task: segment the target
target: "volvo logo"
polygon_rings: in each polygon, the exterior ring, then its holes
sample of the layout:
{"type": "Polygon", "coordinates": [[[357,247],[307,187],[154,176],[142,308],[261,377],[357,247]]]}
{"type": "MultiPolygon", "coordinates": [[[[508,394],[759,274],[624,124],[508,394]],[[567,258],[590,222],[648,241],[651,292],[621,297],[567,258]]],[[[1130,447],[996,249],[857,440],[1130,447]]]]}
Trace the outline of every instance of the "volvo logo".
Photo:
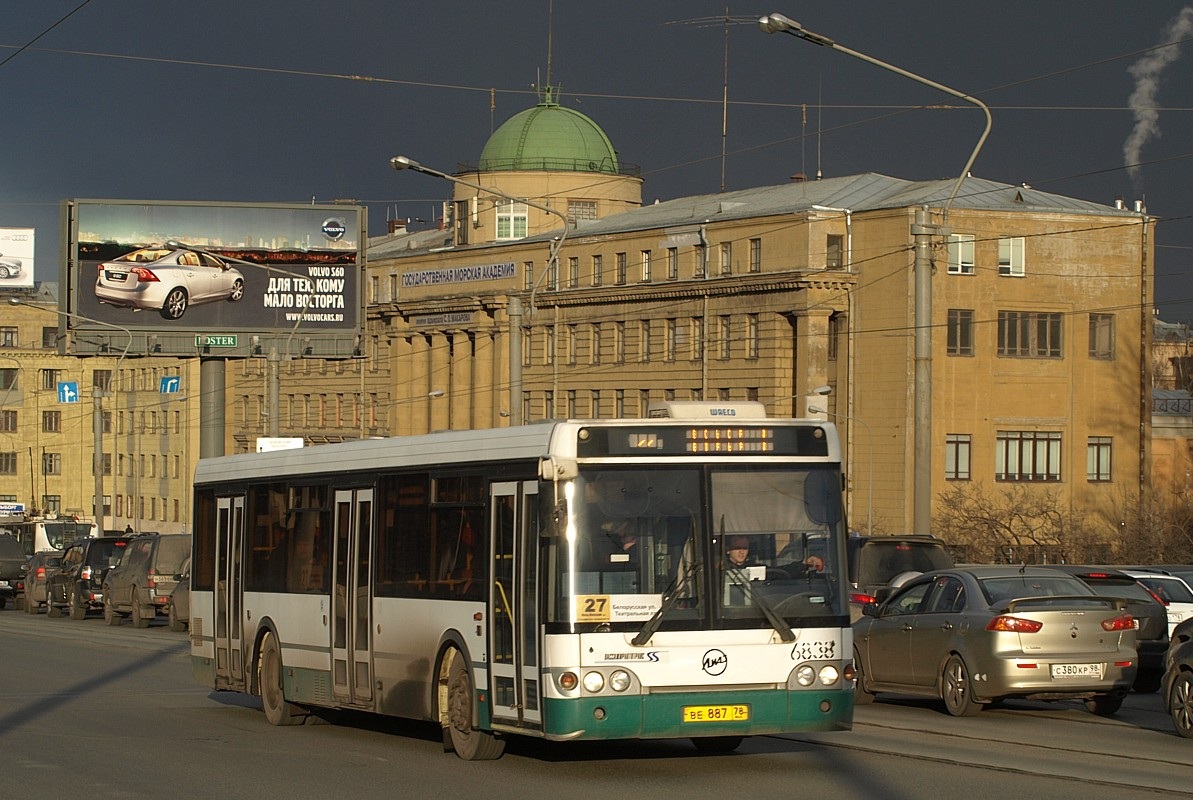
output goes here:
{"type": "Polygon", "coordinates": [[[727,655],[722,651],[718,649],[711,649],[706,652],[703,657],[701,666],[703,671],[712,676],[719,676],[727,669],[727,655]]]}
{"type": "Polygon", "coordinates": [[[335,218],[329,218],[322,223],[321,229],[324,236],[327,240],[334,242],[342,239],[346,232],[346,226],[343,220],[335,218]]]}

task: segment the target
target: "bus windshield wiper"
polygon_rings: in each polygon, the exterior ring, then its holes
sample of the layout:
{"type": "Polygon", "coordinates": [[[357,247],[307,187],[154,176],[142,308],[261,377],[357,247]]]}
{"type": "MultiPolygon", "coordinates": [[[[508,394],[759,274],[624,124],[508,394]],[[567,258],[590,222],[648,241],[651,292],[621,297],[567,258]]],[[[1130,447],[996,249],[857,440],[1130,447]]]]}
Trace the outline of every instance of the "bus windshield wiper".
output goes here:
{"type": "Polygon", "coordinates": [[[686,566],[683,574],[678,576],[670,588],[670,592],[664,595],[663,601],[660,606],[639,632],[631,641],[632,646],[641,646],[646,644],[657,630],[663,618],[677,603],[679,599],[691,596],[681,591],[692,584],[693,577],[699,569],[700,565],[698,561],[694,561],[686,566]]]}
{"type": "Polygon", "coordinates": [[[744,578],[740,570],[732,569],[726,572],[733,584],[741,587],[746,596],[761,610],[772,627],[779,635],[783,642],[788,643],[795,641],[795,636],[789,627],[767,599],[753,589],[750,581],[744,578]]]}

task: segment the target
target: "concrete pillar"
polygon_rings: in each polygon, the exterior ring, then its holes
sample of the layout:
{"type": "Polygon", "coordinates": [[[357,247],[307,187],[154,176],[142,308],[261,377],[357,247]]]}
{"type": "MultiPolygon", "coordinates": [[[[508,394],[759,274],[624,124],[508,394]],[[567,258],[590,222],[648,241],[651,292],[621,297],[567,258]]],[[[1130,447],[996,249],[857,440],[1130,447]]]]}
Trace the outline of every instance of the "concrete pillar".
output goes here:
{"type": "Polygon", "coordinates": [[[481,429],[494,427],[497,413],[498,394],[495,390],[494,379],[494,344],[492,331],[479,331],[474,334],[474,361],[473,409],[474,427],[481,429]]]}
{"type": "Polygon", "coordinates": [[[473,381],[473,344],[470,334],[465,331],[456,331],[449,334],[451,343],[450,362],[450,386],[447,396],[450,428],[454,430],[468,430],[474,428],[473,419],[474,388],[473,381]]]}
{"type": "MultiPolygon", "coordinates": [[[[430,337],[428,381],[422,395],[427,396],[432,391],[451,392],[451,342],[447,333],[435,330],[430,337]]],[[[448,430],[450,423],[450,403],[443,398],[434,398],[426,397],[425,401],[429,410],[428,419],[429,431],[448,430]]]]}

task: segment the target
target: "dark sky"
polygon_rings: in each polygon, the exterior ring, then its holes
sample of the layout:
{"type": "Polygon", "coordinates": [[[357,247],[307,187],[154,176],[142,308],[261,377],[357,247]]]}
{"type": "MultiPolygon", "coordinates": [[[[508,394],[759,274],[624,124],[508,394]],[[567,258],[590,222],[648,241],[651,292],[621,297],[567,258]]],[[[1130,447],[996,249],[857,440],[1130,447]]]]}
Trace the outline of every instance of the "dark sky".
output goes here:
{"type": "Polygon", "coordinates": [[[746,6],[701,0],[569,0],[499,3],[471,0],[316,2],[309,0],[0,0],[0,227],[37,227],[37,278],[57,279],[59,202],[68,198],[328,203],[345,197],[369,206],[371,234],[382,234],[388,217],[431,219],[452,187],[427,176],[391,171],[387,159],[401,153],[445,172],[476,159],[493,128],[536,102],[536,84],[562,85],[562,102],[600,123],[625,161],[642,166],[645,201],[780,183],[796,172],[829,177],[870,171],[912,180],[956,177],[978,140],[985,119],[975,107],[830,48],[758,30],[757,16],[778,11],[847,47],[982,99],[993,113],[993,128],[972,172],[978,176],[1105,203],[1142,199],[1157,218],[1156,299],[1164,320],[1193,319],[1193,3],[1039,0],[799,3],[746,6]],[[722,161],[722,102],[728,64],[727,157],[722,161]]]}

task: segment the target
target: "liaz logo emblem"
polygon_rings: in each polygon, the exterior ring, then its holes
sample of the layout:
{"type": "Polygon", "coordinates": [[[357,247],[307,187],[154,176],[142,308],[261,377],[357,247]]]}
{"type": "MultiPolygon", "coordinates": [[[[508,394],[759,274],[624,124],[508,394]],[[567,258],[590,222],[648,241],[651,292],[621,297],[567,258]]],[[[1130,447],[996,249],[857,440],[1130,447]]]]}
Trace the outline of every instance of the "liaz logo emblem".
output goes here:
{"type": "Polygon", "coordinates": [[[338,241],[343,238],[347,230],[343,220],[335,218],[329,218],[322,223],[321,229],[325,238],[333,242],[338,241]]]}
{"type": "Polygon", "coordinates": [[[711,649],[705,653],[702,659],[702,670],[711,676],[719,676],[727,669],[727,655],[722,651],[718,649],[711,649]]]}

